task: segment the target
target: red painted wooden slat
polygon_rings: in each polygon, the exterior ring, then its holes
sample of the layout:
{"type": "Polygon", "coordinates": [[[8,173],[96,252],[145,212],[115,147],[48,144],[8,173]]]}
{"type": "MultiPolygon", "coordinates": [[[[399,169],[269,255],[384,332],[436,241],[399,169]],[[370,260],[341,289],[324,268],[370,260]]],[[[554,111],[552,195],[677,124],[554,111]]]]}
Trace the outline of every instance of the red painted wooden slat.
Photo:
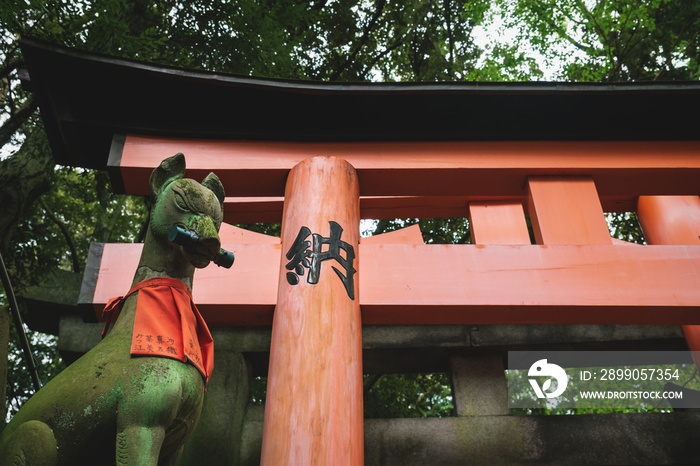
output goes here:
{"type": "MultiPolygon", "coordinates": [[[[635,324],[700,324],[700,246],[562,246],[396,245],[359,244],[359,256],[364,257],[359,283],[364,324],[468,323],[635,324]]],[[[276,300],[281,248],[280,244],[224,244],[224,248],[235,252],[236,261],[230,270],[211,266],[196,272],[193,290],[194,299],[210,325],[270,325],[276,300]]],[[[95,307],[101,310],[108,299],[128,291],[142,246],[130,244],[105,244],[94,300],[95,307]]]]}
{"type": "Polygon", "coordinates": [[[473,202],[469,204],[469,217],[472,239],[472,244],[527,245],[531,243],[523,208],[522,204],[517,202],[497,201],[489,202],[473,202]]]}
{"type": "Polygon", "coordinates": [[[205,140],[149,137],[129,135],[126,139],[119,164],[126,192],[130,194],[146,194],[150,172],[165,157],[181,151],[187,156],[188,176],[200,179],[213,170],[221,179],[229,197],[282,196],[287,175],[296,163],[315,155],[331,155],[345,159],[356,168],[360,181],[360,194],[364,196],[527,196],[526,177],[536,175],[584,175],[593,177],[601,197],[616,196],[630,197],[646,194],[700,194],[700,141],[627,142],[581,141],[467,142],[391,142],[319,143],[205,140]]]}
{"type": "Polygon", "coordinates": [[[528,182],[529,196],[529,212],[537,244],[559,245],[586,244],[611,245],[612,241],[593,179],[589,177],[529,177],[528,182]]]}

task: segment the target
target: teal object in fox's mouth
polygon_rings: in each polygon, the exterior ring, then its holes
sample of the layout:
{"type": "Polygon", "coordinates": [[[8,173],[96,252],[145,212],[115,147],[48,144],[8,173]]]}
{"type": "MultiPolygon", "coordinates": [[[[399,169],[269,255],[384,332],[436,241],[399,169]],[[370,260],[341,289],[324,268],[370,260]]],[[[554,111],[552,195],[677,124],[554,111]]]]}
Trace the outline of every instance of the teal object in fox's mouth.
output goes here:
{"type": "MultiPolygon", "coordinates": [[[[192,245],[201,238],[197,232],[175,225],[170,229],[168,236],[169,241],[182,246],[187,246],[192,245]]],[[[235,260],[235,257],[233,253],[222,248],[221,248],[218,254],[214,257],[213,261],[218,267],[230,268],[233,264],[235,260]]]]}
{"type": "Polygon", "coordinates": [[[219,254],[214,258],[213,262],[218,266],[226,268],[230,268],[234,264],[235,257],[233,253],[222,248],[219,254]]]}
{"type": "Polygon", "coordinates": [[[183,227],[176,225],[170,229],[168,236],[169,241],[179,245],[185,246],[190,245],[199,240],[200,236],[195,231],[186,229],[183,227]]]}

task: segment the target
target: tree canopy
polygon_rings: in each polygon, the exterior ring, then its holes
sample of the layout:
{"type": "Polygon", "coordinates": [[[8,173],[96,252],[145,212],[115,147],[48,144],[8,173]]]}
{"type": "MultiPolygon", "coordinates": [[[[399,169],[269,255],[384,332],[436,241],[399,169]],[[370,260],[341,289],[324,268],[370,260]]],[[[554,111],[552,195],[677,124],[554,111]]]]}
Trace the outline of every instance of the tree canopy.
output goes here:
{"type": "Polygon", "coordinates": [[[605,82],[675,80],[697,80],[700,69],[698,58],[698,35],[700,31],[700,4],[694,0],[596,1],[570,0],[559,1],[549,0],[534,2],[524,0],[500,0],[499,5],[506,12],[505,23],[518,30],[517,43],[530,45],[550,60],[556,60],[560,65],[559,78],[568,81],[601,81],[605,82]]]}
{"type": "MultiPolygon", "coordinates": [[[[577,0],[498,0],[494,1],[420,0],[409,2],[351,0],[239,1],[125,0],[0,0],[0,248],[18,290],[36,283],[55,269],[82,272],[90,242],[139,241],[148,212],[142,199],[114,194],[105,172],[55,166],[39,115],[37,101],[20,84],[23,60],[18,40],[25,35],[76,48],[161,64],[245,75],[332,81],[487,81],[555,79],[569,81],[699,80],[700,76],[700,3],[694,0],[637,0],[633,1],[577,0]]],[[[469,223],[464,219],[420,219],[427,242],[469,243],[469,223]]],[[[639,240],[640,234],[632,215],[611,216],[611,225],[627,240],[639,240]]],[[[419,220],[378,221],[374,232],[381,233],[419,220]]],[[[54,359],[50,342],[44,350],[49,361],[54,359]]],[[[22,387],[17,382],[15,390],[21,398],[22,387]]]]}

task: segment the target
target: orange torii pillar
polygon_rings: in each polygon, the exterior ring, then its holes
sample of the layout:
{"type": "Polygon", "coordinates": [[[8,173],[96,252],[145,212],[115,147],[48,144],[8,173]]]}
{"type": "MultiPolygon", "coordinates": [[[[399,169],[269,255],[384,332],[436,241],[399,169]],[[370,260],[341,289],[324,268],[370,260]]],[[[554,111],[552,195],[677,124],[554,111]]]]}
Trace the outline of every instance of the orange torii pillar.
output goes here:
{"type": "MultiPolygon", "coordinates": [[[[647,243],[651,245],[700,245],[700,196],[639,196],[637,214],[647,243]]],[[[700,325],[683,325],[682,330],[691,351],[700,351],[700,325]]],[[[700,369],[700,360],[695,359],[695,363],[700,369]]]]}
{"type": "Polygon", "coordinates": [[[364,458],[361,323],[358,293],[359,188],[356,170],[346,161],[333,157],[314,157],[297,164],[290,172],[286,186],[282,228],[282,259],[277,303],[273,323],[264,425],[261,464],[269,466],[327,464],[362,465],[364,458]]]}

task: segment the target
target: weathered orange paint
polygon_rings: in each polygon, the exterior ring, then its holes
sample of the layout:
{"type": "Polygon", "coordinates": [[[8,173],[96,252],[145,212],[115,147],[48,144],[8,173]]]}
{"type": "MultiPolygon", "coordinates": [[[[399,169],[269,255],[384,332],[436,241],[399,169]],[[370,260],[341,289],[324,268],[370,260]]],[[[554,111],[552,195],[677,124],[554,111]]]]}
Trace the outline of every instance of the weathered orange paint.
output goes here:
{"type": "MultiPolygon", "coordinates": [[[[277,306],[274,314],[266,401],[261,464],[267,466],[329,464],[362,465],[364,452],[361,329],[358,273],[354,280],[354,300],[350,296],[331,266],[336,266],[345,276],[345,271],[334,261],[322,263],[318,284],[307,284],[308,269],[297,285],[290,285],[286,279],[288,259],[282,256],[278,282],[277,306]]],[[[357,174],[349,163],[335,157],[314,157],[298,164],[291,171],[287,182],[282,230],[282,254],[290,250],[302,226],[325,237],[330,235],[329,221],[336,221],[343,229],[341,240],[353,246],[356,256],[353,268],[359,272],[359,188],[357,174]]]]}
{"type": "MultiPolygon", "coordinates": [[[[193,299],[209,326],[240,325],[270,325],[277,296],[277,278],[282,247],[280,243],[253,243],[249,244],[223,243],[223,248],[235,254],[235,266],[230,269],[223,269],[213,266],[196,270],[194,276],[193,299]]],[[[92,302],[83,304],[91,304],[99,321],[107,300],[125,294],[131,287],[131,278],[138,265],[143,244],[104,244],[99,272],[92,302]]]]}
{"type": "Polygon", "coordinates": [[[281,238],[272,236],[255,232],[234,226],[227,223],[222,223],[219,232],[219,237],[222,243],[245,244],[281,244],[281,238]]]}
{"type": "Polygon", "coordinates": [[[700,196],[640,196],[637,209],[639,220],[648,244],[687,245],[700,245],[700,196]]]}
{"type": "MultiPolygon", "coordinates": [[[[193,297],[209,326],[242,325],[270,325],[277,296],[277,276],[280,265],[281,242],[280,238],[257,233],[223,223],[219,233],[224,248],[234,253],[236,258],[235,267],[225,270],[214,266],[196,270],[194,278],[196,285],[193,291],[193,297]]],[[[131,286],[132,277],[137,267],[143,244],[122,244],[104,244],[94,295],[90,303],[98,320],[102,320],[101,313],[109,299],[124,294],[131,286]]],[[[367,238],[361,243],[374,244],[423,244],[419,227],[416,225],[396,231],[367,238]]]]}
{"type": "Polygon", "coordinates": [[[376,245],[381,244],[424,244],[423,238],[420,229],[419,225],[415,224],[414,225],[393,231],[378,235],[371,236],[360,239],[360,245],[368,245],[372,244],[376,245]]]}
{"type": "Polygon", "coordinates": [[[629,242],[615,238],[612,238],[612,241],[613,245],[620,246],[630,246],[641,247],[642,245],[637,243],[629,242]]]}
{"type": "Polygon", "coordinates": [[[490,202],[473,202],[469,204],[469,220],[473,244],[516,245],[532,244],[531,243],[522,203],[502,201],[503,202],[494,201],[490,202]]]}
{"type": "Polygon", "coordinates": [[[152,167],[157,166],[164,154],[185,153],[188,163],[188,176],[200,179],[213,170],[220,177],[229,196],[282,196],[288,171],[296,164],[307,158],[319,155],[331,155],[345,159],[355,167],[360,179],[360,193],[364,196],[481,196],[487,198],[498,196],[527,196],[526,177],[533,175],[583,175],[592,177],[602,198],[610,196],[623,196],[628,199],[641,194],[700,194],[700,141],[579,141],[395,142],[314,143],[261,141],[235,141],[164,138],[128,135],[119,162],[126,193],[144,195],[152,167]]]}
{"type": "Polygon", "coordinates": [[[558,245],[611,245],[612,242],[593,178],[589,177],[529,177],[528,181],[529,197],[529,212],[534,234],[537,244],[558,245]]]}
{"type": "MultiPolygon", "coordinates": [[[[687,245],[700,245],[700,196],[641,196],[638,201],[638,218],[648,244],[687,245]]],[[[682,325],[682,329],[690,350],[694,352],[700,351],[700,325],[682,325]]],[[[695,363],[700,369],[700,361],[696,359],[695,363]]]]}
{"type": "Polygon", "coordinates": [[[363,262],[361,287],[363,324],[517,324],[660,324],[689,319],[694,323],[700,322],[700,277],[697,272],[700,261],[700,246],[657,247],[597,246],[558,246],[428,245],[422,246],[385,245],[362,249],[363,256],[374,258],[363,262]]]}
{"type": "MultiPolygon", "coordinates": [[[[538,246],[387,244],[363,243],[359,245],[359,256],[364,258],[359,276],[359,294],[363,324],[433,324],[444,323],[467,324],[700,324],[700,246],[538,246]]],[[[236,255],[235,266],[230,269],[210,267],[196,271],[193,293],[195,303],[209,325],[270,325],[277,296],[282,248],[280,244],[223,244],[236,255]]],[[[137,266],[141,246],[136,244],[107,244],[104,249],[94,301],[95,308],[101,311],[108,299],[122,294],[130,288],[130,277],[137,266]]]]}

